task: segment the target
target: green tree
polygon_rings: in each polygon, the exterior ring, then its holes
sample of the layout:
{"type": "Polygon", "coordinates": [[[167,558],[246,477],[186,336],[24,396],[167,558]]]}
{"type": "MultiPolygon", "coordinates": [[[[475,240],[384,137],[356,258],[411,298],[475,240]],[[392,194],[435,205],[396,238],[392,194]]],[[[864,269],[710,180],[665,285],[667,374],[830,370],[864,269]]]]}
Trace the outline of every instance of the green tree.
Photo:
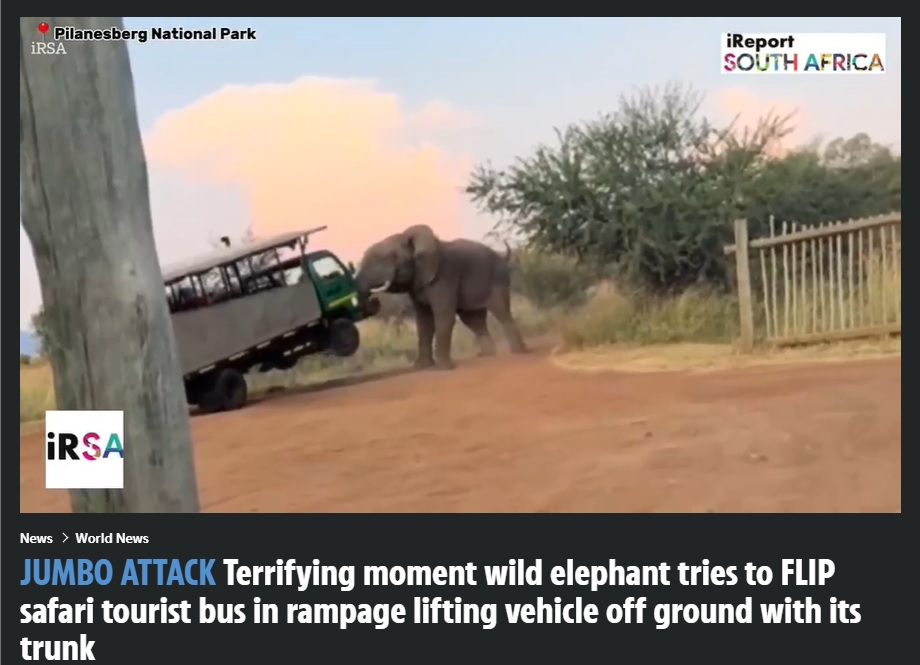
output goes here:
{"type": "Polygon", "coordinates": [[[55,346],[56,340],[59,339],[53,332],[49,323],[50,319],[46,317],[44,305],[41,305],[39,309],[31,318],[31,325],[33,333],[36,337],[39,343],[41,356],[49,357],[55,346]]]}
{"type": "Polygon", "coordinates": [[[466,192],[482,210],[499,216],[499,226],[518,233],[535,249],[574,256],[581,261],[604,265],[648,288],[663,289],[679,287],[704,279],[718,284],[727,282],[720,248],[727,239],[728,219],[743,212],[746,194],[754,185],[766,160],[766,148],[789,132],[789,118],[766,116],[752,131],[739,131],[732,125],[720,128],[698,114],[703,95],[676,84],[660,90],[643,90],[630,97],[622,97],[618,110],[594,121],[556,130],[557,145],[539,147],[534,154],[501,171],[487,165],[476,168],[466,192]]]}
{"type": "Polygon", "coordinates": [[[822,157],[823,162],[849,192],[851,202],[860,209],[855,216],[888,212],[901,209],[901,156],[895,154],[890,147],[873,142],[867,134],[861,133],[848,139],[838,138],[830,142],[824,149],[822,157]]]}
{"type": "Polygon", "coordinates": [[[548,254],[525,249],[518,249],[512,253],[511,262],[512,290],[526,298],[539,307],[573,306],[585,301],[589,289],[597,280],[599,275],[588,267],[580,264],[572,258],[556,254],[548,254]]]}
{"type": "Polygon", "coordinates": [[[498,216],[497,231],[519,235],[531,249],[571,256],[654,290],[678,289],[701,281],[724,288],[730,281],[730,269],[721,247],[730,240],[732,218],[746,216],[754,236],[766,234],[769,217],[809,224],[900,210],[900,157],[863,134],[834,140],[822,147],[821,141],[777,159],[770,148],[792,131],[792,116],[764,115],[752,129],[741,130],[735,122],[720,127],[698,113],[703,95],[676,84],[660,90],[647,89],[621,99],[617,110],[597,120],[555,130],[556,144],[541,146],[506,169],[497,169],[488,164],[476,167],[466,191],[481,210],[498,216]]]}
{"type": "Polygon", "coordinates": [[[771,213],[778,219],[808,224],[862,217],[899,210],[901,206],[901,170],[900,157],[893,154],[890,148],[874,143],[863,133],[849,139],[836,138],[824,146],[814,144],[780,159],[768,162],[751,203],[751,215],[760,218],[771,213]]]}

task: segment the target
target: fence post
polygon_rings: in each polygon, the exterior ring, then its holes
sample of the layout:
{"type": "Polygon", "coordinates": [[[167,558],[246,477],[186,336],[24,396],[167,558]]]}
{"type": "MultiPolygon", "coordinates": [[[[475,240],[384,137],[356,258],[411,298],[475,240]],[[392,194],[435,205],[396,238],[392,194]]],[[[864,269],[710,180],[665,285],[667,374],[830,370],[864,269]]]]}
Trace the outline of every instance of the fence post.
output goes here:
{"type": "Polygon", "coordinates": [[[754,342],[753,306],[750,272],[748,224],[746,219],[736,219],[734,225],[737,289],[740,320],[740,349],[747,354],[753,350],[754,342]]]}

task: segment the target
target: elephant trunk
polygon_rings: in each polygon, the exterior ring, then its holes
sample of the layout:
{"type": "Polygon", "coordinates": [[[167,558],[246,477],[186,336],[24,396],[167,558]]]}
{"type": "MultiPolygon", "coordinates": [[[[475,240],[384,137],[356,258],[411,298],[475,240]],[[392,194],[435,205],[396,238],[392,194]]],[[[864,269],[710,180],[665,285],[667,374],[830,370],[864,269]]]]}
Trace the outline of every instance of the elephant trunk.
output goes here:
{"type": "Polygon", "coordinates": [[[373,295],[387,290],[391,284],[388,280],[380,283],[375,279],[370,279],[366,272],[359,271],[355,277],[355,283],[357,292],[358,306],[365,316],[373,316],[380,310],[380,301],[373,295]]]}
{"type": "Polygon", "coordinates": [[[388,290],[392,284],[394,279],[394,271],[387,266],[369,261],[365,261],[358,270],[355,276],[355,283],[358,290],[367,294],[377,293],[388,290]]]}
{"type": "Polygon", "coordinates": [[[380,308],[380,301],[375,297],[371,295],[369,291],[358,288],[357,293],[357,304],[358,308],[365,317],[373,316],[379,312],[380,308]]]}

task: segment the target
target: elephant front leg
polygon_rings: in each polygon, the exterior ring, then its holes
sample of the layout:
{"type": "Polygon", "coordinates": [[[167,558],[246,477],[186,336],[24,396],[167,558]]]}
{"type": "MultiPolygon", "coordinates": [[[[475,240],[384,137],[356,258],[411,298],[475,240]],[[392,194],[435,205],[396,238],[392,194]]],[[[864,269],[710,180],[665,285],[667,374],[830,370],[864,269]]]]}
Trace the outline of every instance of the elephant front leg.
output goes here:
{"type": "Polygon", "coordinates": [[[452,334],[455,322],[456,316],[453,310],[444,312],[437,312],[434,316],[434,328],[435,332],[434,347],[435,366],[439,369],[454,369],[454,364],[451,358],[452,334]]]}
{"type": "Polygon", "coordinates": [[[418,342],[418,349],[415,364],[416,368],[426,368],[434,365],[434,360],[432,354],[432,346],[435,330],[433,313],[429,307],[417,304],[415,308],[416,326],[418,342]]]}

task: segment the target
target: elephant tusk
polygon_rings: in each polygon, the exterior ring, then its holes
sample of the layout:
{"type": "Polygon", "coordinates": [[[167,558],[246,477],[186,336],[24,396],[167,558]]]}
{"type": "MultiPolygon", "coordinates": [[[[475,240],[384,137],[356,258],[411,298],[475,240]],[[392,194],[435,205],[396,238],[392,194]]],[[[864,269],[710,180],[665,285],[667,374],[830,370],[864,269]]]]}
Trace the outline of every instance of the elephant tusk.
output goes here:
{"type": "Polygon", "coordinates": [[[378,287],[370,289],[370,293],[374,293],[374,294],[378,293],[385,292],[390,288],[391,281],[386,281],[384,284],[378,287]]]}

